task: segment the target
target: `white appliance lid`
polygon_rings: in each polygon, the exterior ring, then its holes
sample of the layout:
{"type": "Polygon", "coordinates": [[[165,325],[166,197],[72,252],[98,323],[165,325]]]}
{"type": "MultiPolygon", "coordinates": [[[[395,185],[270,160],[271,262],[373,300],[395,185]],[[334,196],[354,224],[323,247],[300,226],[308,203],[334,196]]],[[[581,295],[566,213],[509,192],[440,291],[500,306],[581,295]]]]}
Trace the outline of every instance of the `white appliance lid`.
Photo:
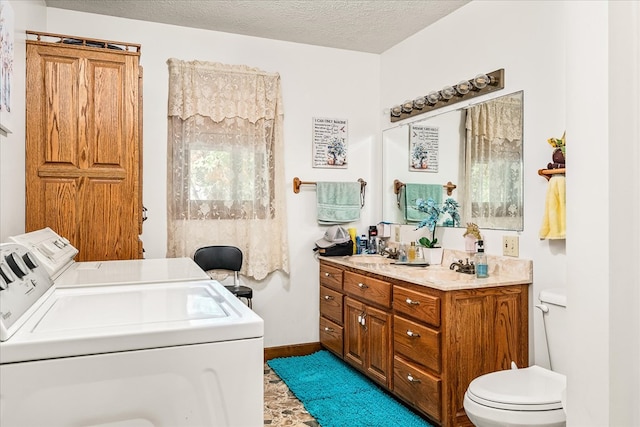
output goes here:
{"type": "Polygon", "coordinates": [[[121,260],[86,262],[75,262],[54,280],[58,288],[80,285],[106,285],[133,284],[205,280],[211,280],[208,274],[201,269],[192,259],[185,257],[181,258],[150,259],[130,260],[121,260]]]}
{"type": "Polygon", "coordinates": [[[66,357],[224,341],[262,337],[264,328],[262,319],[215,280],[140,285],[87,287],[56,289],[20,329],[8,340],[0,344],[0,363],[5,363],[66,357]]]}
{"type": "Polygon", "coordinates": [[[566,376],[534,365],[530,367],[521,369],[505,370],[483,375],[473,380],[468,387],[468,394],[469,398],[483,405],[501,409],[536,411],[558,409],[562,408],[561,399],[561,393],[566,387],[566,376]]]}

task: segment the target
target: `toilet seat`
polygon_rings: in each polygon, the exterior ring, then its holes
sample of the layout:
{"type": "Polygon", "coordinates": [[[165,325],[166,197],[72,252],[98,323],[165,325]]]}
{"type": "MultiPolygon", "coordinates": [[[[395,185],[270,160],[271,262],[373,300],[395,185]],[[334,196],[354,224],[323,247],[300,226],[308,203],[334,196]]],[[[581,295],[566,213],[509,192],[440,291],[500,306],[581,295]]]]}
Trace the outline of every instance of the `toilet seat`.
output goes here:
{"type": "Polygon", "coordinates": [[[561,395],[566,386],[566,376],[535,365],[527,368],[499,371],[483,375],[473,380],[468,387],[467,394],[468,398],[478,404],[498,409],[517,411],[546,411],[562,409],[561,395]]]}

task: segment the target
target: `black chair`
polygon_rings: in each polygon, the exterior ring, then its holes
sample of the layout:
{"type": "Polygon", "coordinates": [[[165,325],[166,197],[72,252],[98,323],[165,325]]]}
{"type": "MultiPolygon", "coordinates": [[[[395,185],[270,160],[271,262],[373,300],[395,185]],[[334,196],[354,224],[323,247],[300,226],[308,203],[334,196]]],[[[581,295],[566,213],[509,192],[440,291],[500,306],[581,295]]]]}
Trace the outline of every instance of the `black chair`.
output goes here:
{"type": "Polygon", "coordinates": [[[226,270],[234,272],[234,285],[230,286],[224,286],[233,294],[239,298],[246,298],[248,307],[252,308],[252,302],[253,290],[249,287],[240,285],[238,274],[242,266],[243,258],[242,250],[234,246],[208,246],[197,249],[194,255],[194,260],[197,265],[205,271],[216,270],[226,270]]]}

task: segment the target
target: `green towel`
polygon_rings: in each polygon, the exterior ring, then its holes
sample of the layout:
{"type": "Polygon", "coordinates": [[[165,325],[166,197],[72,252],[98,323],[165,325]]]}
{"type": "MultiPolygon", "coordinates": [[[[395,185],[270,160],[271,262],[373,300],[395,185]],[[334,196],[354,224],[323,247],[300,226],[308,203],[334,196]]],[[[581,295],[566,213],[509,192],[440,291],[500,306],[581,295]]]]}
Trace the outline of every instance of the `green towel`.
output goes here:
{"type": "Polygon", "coordinates": [[[421,212],[416,209],[416,200],[421,199],[426,200],[429,198],[433,198],[437,205],[441,205],[442,199],[443,186],[435,184],[417,184],[407,183],[404,187],[404,208],[405,220],[408,222],[419,222],[428,216],[426,213],[421,212]]]}
{"type": "Polygon", "coordinates": [[[359,220],[360,216],[361,204],[360,198],[361,186],[360,182],[317,182],[316,186],[317,198],[317,219],[319,224],[338,224],[351,222],[359,220]]]}

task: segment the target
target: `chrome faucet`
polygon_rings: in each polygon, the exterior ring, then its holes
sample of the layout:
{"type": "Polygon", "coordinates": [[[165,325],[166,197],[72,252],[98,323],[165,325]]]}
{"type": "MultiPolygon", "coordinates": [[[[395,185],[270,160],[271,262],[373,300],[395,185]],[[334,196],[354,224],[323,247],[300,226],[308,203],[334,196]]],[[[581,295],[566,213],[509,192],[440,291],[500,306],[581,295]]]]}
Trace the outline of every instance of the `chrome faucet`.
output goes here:
{"type": "Polygon", "coordinates": [[[451,263],[449,268],[454,271],[466,274],[475,274],[475,266],[472,261],[470,264],[468,257],[464,263],[461,259],[456,262],[451,263]]]}

